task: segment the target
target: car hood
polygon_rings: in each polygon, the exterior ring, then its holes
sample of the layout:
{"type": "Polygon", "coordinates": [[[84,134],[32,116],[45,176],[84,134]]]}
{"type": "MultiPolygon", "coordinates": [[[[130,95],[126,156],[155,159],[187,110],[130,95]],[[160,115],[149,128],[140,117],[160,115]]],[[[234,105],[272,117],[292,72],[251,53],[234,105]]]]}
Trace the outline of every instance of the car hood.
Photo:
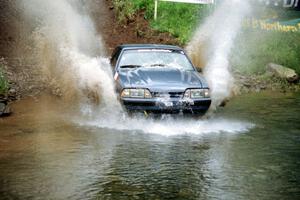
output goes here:
{"type": "Polygon", "coordinates": [[[119,71],[120,82],[123,88],[134,87],[141,87],[150,89],[152,91],[162,91],[166,90],[171,91],[183,91],[187,88],[206,88],[208,87],[203,77],[196,71],[184,71],[179,69],[173,68],[166,68],[157,67],[153,68],[140,68],[132,70],[133,69],[127,70],[123,70],[119,71]]]}

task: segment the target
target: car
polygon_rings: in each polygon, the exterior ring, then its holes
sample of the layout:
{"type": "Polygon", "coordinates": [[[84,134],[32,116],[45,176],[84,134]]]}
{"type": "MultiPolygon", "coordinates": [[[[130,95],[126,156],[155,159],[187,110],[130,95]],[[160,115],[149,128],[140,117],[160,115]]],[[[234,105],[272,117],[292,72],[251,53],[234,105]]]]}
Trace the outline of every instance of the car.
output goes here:
{"type": "Polygon", "coordinates": [[[114,68],[114,77],[117,92],[120,100],[123,106],[129,113],[133,112],[154,113],[172,113],[170,114],[187,113],[201,115],[205,114],[211,105],[210,90],[206,80],[196,69],[184,51],[180,47],[169,45],[147,44],[125,44],[117,47],[114,51],[111,58],[111,64],[114,68]]]}

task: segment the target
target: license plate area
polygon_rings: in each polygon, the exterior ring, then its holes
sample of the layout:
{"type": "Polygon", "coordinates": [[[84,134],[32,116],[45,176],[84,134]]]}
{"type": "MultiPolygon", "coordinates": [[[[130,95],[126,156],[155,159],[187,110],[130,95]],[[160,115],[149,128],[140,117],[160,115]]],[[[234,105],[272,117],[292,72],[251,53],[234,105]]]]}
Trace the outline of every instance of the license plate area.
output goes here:
{"type": "Polygon", "coordinates": [[[166,107],[171,107],[175,104],[174,103],[169,101],[167,102],[163,102],[166,107]]]}

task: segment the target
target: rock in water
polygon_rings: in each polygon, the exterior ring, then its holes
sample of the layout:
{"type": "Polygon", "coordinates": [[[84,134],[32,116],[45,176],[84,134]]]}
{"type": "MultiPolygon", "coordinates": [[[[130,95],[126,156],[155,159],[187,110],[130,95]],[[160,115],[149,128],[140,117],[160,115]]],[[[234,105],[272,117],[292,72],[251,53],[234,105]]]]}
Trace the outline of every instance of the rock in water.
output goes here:
{"type": "Polygon", "coordinates": [[[6,102],[1,102],[0,100],[0,117],[9,116],[11,114],[11,110],[9,106],[6,102]]]}
{"type": "Polygon", "coordinates": [[[271,74],[272,75],[280,78],[285,79],[289,82],[295,82],[300,79],[299,78],[298,74],[295,71],[295,70],[285,67],[284,66],[273,63],[269,63],[268,65],[267,63],[266,69],[267,73],[271,74]]]}
{"type": "Polygon", "coordinates": [[[4,113],[6,106],[6,104],[1,102],[0,103],[0,116],[4,113]]]}
{"type": "Polygon", "coordinates": [[[6,105],[6,107],[3,113],[3,116],[10,116],[12,112],[10,106],[8,105],[6,105]]]}

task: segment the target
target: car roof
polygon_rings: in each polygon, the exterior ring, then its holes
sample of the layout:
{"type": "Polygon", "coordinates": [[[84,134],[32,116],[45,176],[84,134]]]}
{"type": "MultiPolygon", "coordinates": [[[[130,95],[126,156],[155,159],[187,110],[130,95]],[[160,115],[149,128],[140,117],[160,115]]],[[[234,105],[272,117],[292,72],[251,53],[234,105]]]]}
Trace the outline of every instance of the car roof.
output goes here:
{"type": "Polygon", "coordinates": [[[177,46],[171,45],[154,44],[121,44],[123,45],[119,45],[118,48],[123,49],[149,49],[147,48],[156,49],[162,49],[175,50],[182,51],[183,49],[177,46]]]}

